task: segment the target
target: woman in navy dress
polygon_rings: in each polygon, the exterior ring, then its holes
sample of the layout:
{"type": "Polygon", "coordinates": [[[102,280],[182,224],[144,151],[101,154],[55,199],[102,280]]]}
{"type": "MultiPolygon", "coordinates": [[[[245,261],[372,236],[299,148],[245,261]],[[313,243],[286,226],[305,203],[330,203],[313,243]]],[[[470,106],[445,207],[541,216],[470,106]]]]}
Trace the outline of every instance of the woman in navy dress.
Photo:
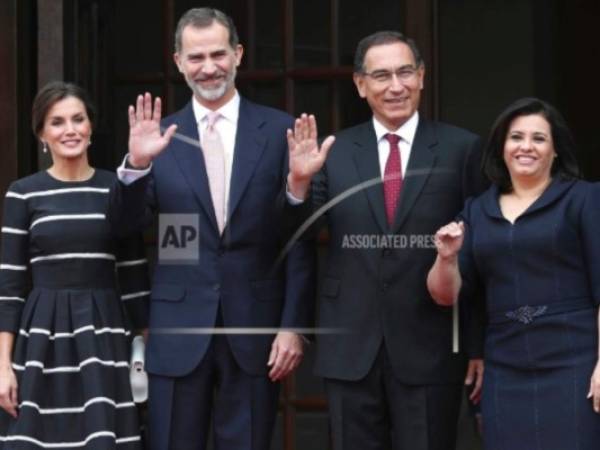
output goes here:
{"type": "Polygon", "coordinates": [[[562,117],[553,107],[538,99],[526,98],[513,103],[499,117],[493,127],[483,159],[484,170],[492,182],[492,187],[478,198],[468,200],[458,220],[443,227],[436,233],[437,259],[428,276],[428,288],[436,302],[443,305],[452,304],[457,297],[476,298],[471,293],[481,289],[486,300],[487,320],[484,357],[485,365],[482,399],[484,442],[486,450],[597,450],[600,444],[600,374],[598,345],[600,290],[600,192],[598,185],[581,181],[574,154],[573,139],[562,117]]]}
{"type": "Polygon", "coordinates": [[[141,239],[119,241],[112,236],[107,217],[109,193],[116,178],[112,173],[93,168],[88,164],[87,150],[92,132],[93,112],[86,93],[75,85],[57,82],[49,84],[38,93],[33,106],[33,129],[54,162],[50,168],[12,183],[5,195],[0,268],[0,422],[0,449],[78,448],[93,449],[141,449],[141,444],[137,413],[129,381],[129,356],[131,328],[145,329],[147,320],[148,283],[141,239]]]}

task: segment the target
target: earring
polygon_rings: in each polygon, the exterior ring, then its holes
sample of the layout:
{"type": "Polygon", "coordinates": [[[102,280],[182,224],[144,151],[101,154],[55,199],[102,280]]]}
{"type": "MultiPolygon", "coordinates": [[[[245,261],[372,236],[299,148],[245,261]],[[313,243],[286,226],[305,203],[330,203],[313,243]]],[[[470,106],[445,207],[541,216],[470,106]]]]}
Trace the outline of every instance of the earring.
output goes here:
{"type": "Polygon", "coordinates": [[[47,143],[44,141],[42,141],[43,147],[42,149],[43,153],[47,153],[48,151],[47,143]]]}

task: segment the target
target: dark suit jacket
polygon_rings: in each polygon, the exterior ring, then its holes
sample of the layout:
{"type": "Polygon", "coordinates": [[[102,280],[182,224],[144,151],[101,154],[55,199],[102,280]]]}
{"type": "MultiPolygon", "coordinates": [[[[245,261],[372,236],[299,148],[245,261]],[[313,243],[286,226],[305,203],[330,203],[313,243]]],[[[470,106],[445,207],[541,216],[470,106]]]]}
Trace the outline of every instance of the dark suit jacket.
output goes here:
{"type": "Polygon", "coordinates": [[[465,374],[466,354],[452,354],[452,309],[435,305],[426,288],[426,276],[437,254],[432,238],[438,228],[452,220],[462,209],[465,199],[483,188],[479,167],[480,157],[478,137],[464,130],[420,118],[413,145],[393,227],[389,229],[386,218],[375,132],[371,121],[340,132],[322,170],[312,182],[312,211],[352,189],[361,186],[355,193],[331,207],[325,214],[330,236],[324,274],[319,295],[319,327],[342,329],[340,334],[319,334],[317,340],[316,373],[325,377],[356,381],[366,375],[384,342],[395,374],[403,382],[410,384],[435,384],[461,381],[465,374]],[[380,237],[391,234],[392,248],[385,248],[380,237]]]}
{"type": "MultiPolygon", "coordinates": [[[[119,183],[112,201],[112,219],[124,234],[148,225],[155,213],[162,214],[196,214],[199,220],[199,260],[192,264],[157,264],[154,272],[149,323],[151,332],[147,348],[146,366],[150,373],[169,376],[181,376],[193,370],[203,358],[210,341],[210,334],[174,334],[161,332],[169,328],[210,328],[214,325],[220,307],[225,327],[305,327],[310,325],[313,301],[314,261],[313,250],[307,241],[298,243],[280,266],[273,266],[285,242],[282,230],[282,212],[285,201],[285,182],[288,170],[286,131],[293,123],[293,119],[285,113],[241,99],[229,198],[228,220],[223,235],[219,235],[201,149],[175,136],[167,148],[154,160],[151,174],[127,186],[119,183]]],[[[274,335],[228,335],[229,342],[238,364],[248,373],[259,375],[267,372],[267,360],[274,335]]],[[[186,107],[163,120],[162,126],[178,125],[177,133],[198,142],[197,126],[191,102],[186,107]]]]}

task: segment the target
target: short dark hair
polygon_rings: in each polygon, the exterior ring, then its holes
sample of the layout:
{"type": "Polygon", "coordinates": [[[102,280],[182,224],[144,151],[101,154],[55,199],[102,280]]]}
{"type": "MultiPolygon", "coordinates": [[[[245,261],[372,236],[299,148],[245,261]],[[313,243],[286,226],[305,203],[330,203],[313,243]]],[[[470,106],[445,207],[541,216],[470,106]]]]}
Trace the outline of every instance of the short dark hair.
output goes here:
{"type": "Polygon", "coordinates": [[[182,36],[184,28],[189,25],[196,28],[206,28],[212,25],[215,21],[225,27],[229,33],[229,43],[231,48],[235,49],[239,43],[239,37],[233,20],[227,15],[218,9],[206,7],[200,8],[193,8],[184,13],[179,20],[176,28],[175,37],[175,52],[180,53],[182,45],[182,36]]]}
{"type": "Polygon", "coordinates": [[[517,117],[532,115],[541,115],[547,120],[550,126],[552,138],[557,157],[554,159],[551,170],[551,174],[566,179],[574,179],[582,177],[576,158],[576,147],[574,139],[563,117],[557,109],[548,103],[537,98],[528,97],[517,100],[511,104],[498,116],[492,127],[483,153],[482,162],[483,170],[492,183],[497,184],[502,192],[511,192],[513,188],[510,176],[504,160],[504,148],[507,134],[511,123],[517,117]]]}
{"type": "Polygon", "coordinates": [[[419,50],[414,40],[405,36],[401,33],[396,31],[378,31],[362,39],[359,43],[355,52],[354,65],[354,73],[360,73],[364,72],[364,60],[367,52],[371,47],[399,42],[406,44],[411,50],[414,57],[417,68],[422,67],[424,63],[419,50]]]}
{"type": "Polygon", "coordinates": [[[39,90],[33,102],[32,111],[32,130],[37,137],[43,129],[46,117],[51,108],[58,102],[68,97],[73,97],[78,99],[84,104],[88,118],[91,124],[93,129],[95,121],[95,109],[86,90],[75,84],[59,81],[54,81],[47,84],[39,90]]]}

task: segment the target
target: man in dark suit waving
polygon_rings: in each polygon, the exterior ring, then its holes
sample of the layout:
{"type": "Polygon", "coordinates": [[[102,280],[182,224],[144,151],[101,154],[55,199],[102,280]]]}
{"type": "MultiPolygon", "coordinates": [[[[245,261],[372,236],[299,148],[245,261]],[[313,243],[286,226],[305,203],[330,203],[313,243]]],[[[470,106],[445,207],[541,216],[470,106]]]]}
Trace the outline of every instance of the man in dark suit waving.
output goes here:
{"type": "MultiPolygon", "coordinates": [[[[456,427],[467,363],[465,353],[452,353],[452,311],[435,305],[426,290],[426,275],[436,255],[432,237],[438,228],[461,211],[465,199],[481,190],[477,136],[458,128],[424,119],[417,112],[424,78],[424,64],[413,41],[396,32],[378,32],[361,40],[356,51],[354,79],[359,95],[367,100],[374,117],[367,122],[337,133],[334,144],[329,137],[318,150],[314,117],[301,116],[288,136],[292,156],[297,152],[308,156],[304,159],[293,157],[288,183],[295,204],[305,199],[307,214],[329,203],[325,211],[320,211],[329,228],[327,260],[319,298],[319,326],[328,329],[344,329],[344,334],[317,334],[316,373],[325,378],[335,450],[383,450],[391,447],[395,450],[450,450],[455,448],[456,427]],[[311,163],[321,152],[330,153],[323,166],[311,163]]],[[[481,369],[480,361],[472,361],[466,382],[473,381],[475,369],[481,369]]]]}
{"type": "MultiPolygon", "coordinates": [[[[129,153],[118,170],[121,183],[114,189],[111,216],[121,233],[145,226],[157,212],[161,229],[187,230],[183,235],[194,244],[189,254],[181,252],[181,244],[171,249],[177,258],[159,258],[153,279],[146,367],[150,376],[149,415],[150,449],[163,450],[205,449],[211,422],[216,448],[231,450],[268,450],[277,408],[278,382],[298,366],[302,356],[302,341],[297,329],[309,326],[312,300],[313,249],[303,242],[295,246],[281,265],[274,264],[284,243],[282,211],[286,203],[285,181],[288,171],[286,130],[294,121],[285,113],[249,102],[239,96],[235,87],[236,69],[244,54],[231,19],[216,9],[198,8],[187,11],[177,23],[175,61],[194,95],[186,107],[161,121],[161,99],[152,100],[149,94],[138,97],[136,106],[129,109],[130,132],[129,153]]],[[[176,233],[159,237],[160,247],[183,242],[176,233]]]]}

